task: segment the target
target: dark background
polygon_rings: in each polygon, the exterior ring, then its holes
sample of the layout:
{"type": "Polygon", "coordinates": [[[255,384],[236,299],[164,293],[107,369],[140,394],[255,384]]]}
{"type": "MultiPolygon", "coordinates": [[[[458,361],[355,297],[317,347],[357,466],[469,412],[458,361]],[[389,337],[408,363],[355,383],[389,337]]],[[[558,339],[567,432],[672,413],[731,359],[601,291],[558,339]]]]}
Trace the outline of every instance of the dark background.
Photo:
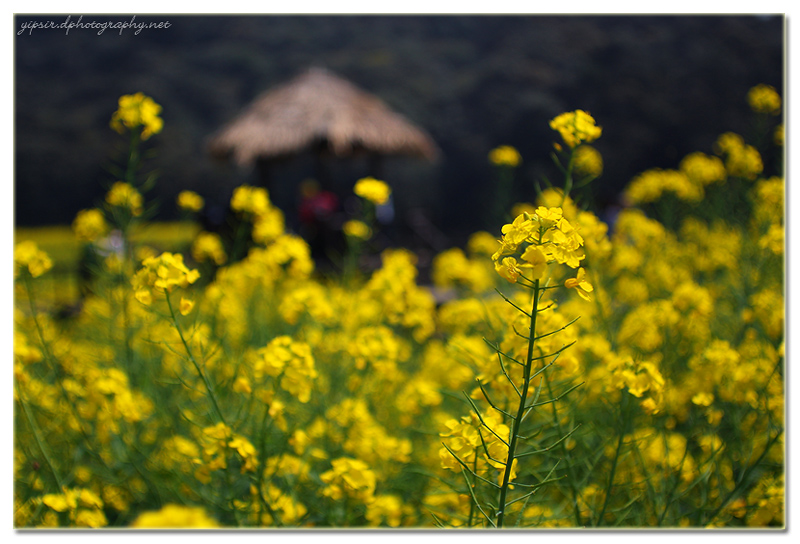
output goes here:
{"type": "MultiPolygon", "coordinates": [[[[784,18],[780,16],[136,16],[136,22],[170,21],[170,29],[97,33],[93,30],[37,30],[16,34],[25,20],[66,20],[66,15],[44,17],[15,17],[15,225],[70,223],[78,210],[96,205],[113,179],[105,168],[124,140],[107,125],[120,95],[143,91],[163,106],[164,132],[152,138],[157,154],[148,164],[160,174],[158,186],[147,196],[161,201],[157,219],[175,219],[174,196],[183,189],[196,190],[210,202],[226,203],[235,185],[256,182],[255,173],[212,160],[205,151],[206,140],[260,93],[291,78],[312,65],[326,67],[379,97],[430,133],[443,152],[437,164],[401,158],[385,162],[385,178],[395,190],[398,225],[420,211],[455,244],[467,233],[482,228],[496,177],[486,154],[501,143],[516,146],[524,160],[516,176],[516,201],[534,200],[533,184],[543,176],[556,177],[549,155],[556,137],[547,122],[562,111],[589,110],[604,130],[596,145],[605,158],[605,173],[593,186],[599,207],[614,201],[619,191],[638,173],[652,167],[675,168],[682,157],[693,150],[709,153],[716,136],[728,130],[748,135],[752,118],[746,103],[747,90],[760,82],[783,88],[784,18]]],[[[274,197],[285,207],[293,207],[296,183],[313,172],[310,159],[302,157],[277,169],[281,188],[274,197]]],[[[350,187],[366,168],[358,161],[331,166],[333,174],[350,187]]],[[[130,20],[123,16],[84,16],[84,20],[130,20]]]]}

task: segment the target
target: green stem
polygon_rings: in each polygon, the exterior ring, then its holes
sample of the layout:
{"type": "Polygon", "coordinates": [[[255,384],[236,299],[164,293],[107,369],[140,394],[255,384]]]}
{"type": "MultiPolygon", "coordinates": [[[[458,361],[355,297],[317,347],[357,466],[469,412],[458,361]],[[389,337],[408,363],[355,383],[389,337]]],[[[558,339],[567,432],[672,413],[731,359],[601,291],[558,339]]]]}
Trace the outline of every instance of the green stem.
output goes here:
{"type": "Polygon", "coordinates": [[[605,492],[605,497],[601,511],[595,522],[595,526],[601,526],[604,515],[608,506],[616,469],[618,462],[624,439],[626,422],[625,419],[626,413],[625,406],[627,403],[627,392],[623,391],[622,407],[620,405],[620,422],[619,435],[614,457],[608,481],[605,492]]]}
{"type": "Polygon", "coordinates": [[[213,405],[219,419],[226,427],[229,427],[221,410],[217,401],[216,396],[208,379],[193,355],[175,315],[174,309],[170,299],[169,293],[165,291],[165,296],[173,324],[178,332],[179,336],[189,358],[202,380],[205,386],[213,405]]]}
{"type": "Polygon", "coordinates": [[[28,409],[21,390],[17,384],[17,390],[20,403],[23,412],[34,435],[35,440],[47,464],[55,479],[59,493],[63,491],[62,479],[59,476],[55,468],[40,436],[38,428],[28,409]]]}
{"type": "Polygon", "coordinates": [[[563,207],[565,201],[572,189],[573,185],[573,178],[572,173],[574,164],[575,148],[572,148],[570,152],[570,156],[566,170],[565,177],[565,184],[564,193],[562,196],[560,207],[564,208],[563,207]]]}
{"type": "Polygon", "coordinates": [[[533,356],[536,321],[540,291],[538,278],[534,283],[533,289],[534,293],[531,313],[530,330],[526,362],[523,373],[523,385],[517,414],[513,422],[508,450],[508,455],[503,476],[503,481],[500,491],[497,527],[502,528],[505,516],[506,501],[512,467],[515,454],[515,450],[519,435],[519,428],[525,412],[527,395],[530,381],[533,356]]]}
{"type": "MultiPolygon", "coordinates": [[[[568,459],[568,452],[565,439],[560,445],[562,452],[563,458],[567,460],[567,464],[566,469],[569,476],[569,485],[572,493],[574,513],[577,526],[579,527],[583,526],[578,500],[578,493],[575,484],[576,479],[571,465],[568,459]]],[[[564,436],[561,427],[558,416],[556,402],[552,402],[553,421],[557,431],[557,436],[564,436]]],[[[545,376],[549,395],[551,399],[554,397],[550,380],[545,376]]]]}
{"type": "MultiPolygon", "coordinates": [[[[475,500],[473,499],[470,503],[470,510],[467,525],[467,527],[472,527],[472,523],[475,509],[475,500]]],[[[477,466],[478,454],[477,449],[475,453],[475,458],[473,464],[473,474],[477,474],[477,466]]],[[[474,497],[474,491],[477,479],[473,476],[472,482],[470,483],[468,482],[471,487],[473,492],[472,494],[474,497]]]]}

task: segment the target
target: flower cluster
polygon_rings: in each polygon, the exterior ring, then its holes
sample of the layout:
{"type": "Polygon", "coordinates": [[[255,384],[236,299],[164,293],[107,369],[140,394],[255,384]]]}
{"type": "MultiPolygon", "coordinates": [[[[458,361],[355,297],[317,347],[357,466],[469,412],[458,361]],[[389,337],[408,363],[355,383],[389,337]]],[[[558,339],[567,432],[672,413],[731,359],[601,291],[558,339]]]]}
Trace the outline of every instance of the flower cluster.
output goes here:
{"type": "Polygon", "coordinates": [[[26,270],[31,276],[35,278],[40,276],[52,268],[53,264],[49,256],[44,252],[39,249],[35,242],[31,241],[24,241],[17,244],[14,249],[14,277],[17,278],[22,271],[26,270]]]}
{"type": "Polygon", "coordinates": [[[724,157],[725,167],[729,176],[739,177],[751,180],[754,180],[763,170],[763,163],[757,148],[745,143],[743,138],[739,135],[731,132],[728,132],[720,136],[714,145],[716,153],[724,157]]]}
{"type": "Polygon", "coordinates": [[[106,196],[106,202],[112,206],[127,210],[134,216],[141,216],[143,209],[143,197],[134,187],[127,183],[119,181],[113,184],[106,196]]]}
{"type": "Polygon", "coordinates": [[[162,108],[152,98],[140,92],[132,95],[124,95],[119,98],[118,108],[111,117],[110,127],[121,134],[127,129],[132,130],[142,127],[141,136],[144,141],[152,135],[160,133],[163,128],[163,119],[159,118],[162,108]]]}
{"type": "Polygon", "coordinates": [[[201,232],[197,236],[193,242],[191,252],[195,261],[200,262],[204,262],[210,260],[219,266],[223,264],[227,261],[227,255],[224,249],[222,241],[219,235],[215,233],[201,232]]]}
{"type": "Polygon", "coordinates": [[[152,291],[163,294],[170,293],[177,287],[185,288],[196,281],[199,277],[199,271],[188,269],[184,263],[182,255],[165,252],[158,256],[145,259],[142,263],[142,267],[131,280],[138,301],[148,305],[152,300],[152,291]]]}
{"type": "Polygon", "coordinates": [[[176,201],[179,208],[192,212],[199,212],[204,206],[204,199],[196,193],[192,191],[185,190],[180,192],[177,197],[176,201]]]}
{"type": "Polygon", "coordinates": [[[169,529],[173,528],[194,529],[201,529],[216,528],[220,527],[219,523],[209,515],[203,507],[196,507],[173,504],[168,504],[157,511],[145,512],[139,515],[131,525],[131,527],[141,529],[169,529]]]}
{"type": "Polygon", "coordinates": [[[492,150],[489,154],[489,159],[491,163],[500,166],[517,167],[521,162],[521,157],[518,151],[513,146],[503,145],[492,150]]]}
{"type": "Polygon", "coordinates": [[[368,225],[361,221],[357,220],[348,220],[343,226],[343,230],[346,235],[361,240],[368,240],[372,235],[372,230],[368,225]]]}
{"type": "Polygon", "coordinates": [[[111,230],[101,210],[95,208],[84,210],[79,211],[72,225],[73,230],[77,238],[82,241],[90,242],[94,242],[106,235],[111,230]]]}
{"type": "Polygon", "coordinates": [[[562,113],[550,121],[550,128],[559,132],[563,140],[569,148],[574,148],[583,143],[589,143],[599,138],[602,133],[602,128],[596,125],[594,118],[588,113],[582,110],[575,110],[577,111],[562,113]]]}
{"type": "Polygon", "coordinates": [[[255,242],[265,245],[275,240],[284,233],[284,217],[282,212],[270,202],[268,191],[264,188],[242,185],[235,189],[230,202],[231,209],[243,215],[253,223],[252,237],[255,242]]]}
{"type": "Polygon", "coordinates": [[[503,236],[500,241],[501,246],[492,256],[496,272],[510,282],[516,283],[520,276],[529,280],[536,280],[542,278],[549,264],[556,262],[576,269],[585,255],[582,248],[584,241],[576,228],[563,216],[561,208],[555,207],[548,208],[540,206],[533,215],[526,212],[522,213],[510,224],[504,225],[502,229],[503,236]],[[521,247],[524,247],[519,261],[513,255],[517,254],[521,247]]]}
{"type": "Polygon", "coordinates": [[[391,188],[384,182],[371,177],[367,177],[358,180],[354,187],[355,194],[363,198],[376,205],[382,205],[387,202],[391,194],[391,188]]]}
{"type": "Polygon", "coordinates": [[[103,511],[104,504],[102,499],[89,489],[81,488],[64,488],[60,494],[46,494],[41,499],[41,503],[49,509],[44,518],[50,518],[53,527],[58,527],[57,516],[53,513],[66,513],[71,521],[76,527],[96,528],[106,526],[108,522],[103,511]]]}
{"type": "Polygon", "coordinates": [[[577,176],[586,177],[591,177],[595,178],[600,176],[603,171],[603,161],[602,156],[596,148],[588,145],[581,145],[575,149],[573,160],[573,166],[574,172],[577,176]]]}
{"type": "Polygon", "coordinates": [[[322,494],[336,501],[340,501],[347,497],[367,503],[372,501],[376,485],[376,476],[366,463],[360,460],[347,457],[341,457],[332,461],[330,470],[321,474],[320,478],[326,486],[322,490],[322,494]]]}
{"type": "Polygon", "coordinates": [[[256,351],[252,366],[252,371],[255,379],[259,381],[266,375],[279,378],[281,387],[303,403],[309,402],[311,395],[311,389],[313,381],[318,375],[314,365],[314,361],[310,348],[307,344],[294,341],[290,336],[281,336],[272,340],[267,346],[256,351]]]}
{"type": "Polygon", "coordinates": [[[781,110],[781,98],[773,86],[763,84],[759,84],[748,91],[747,99],[748,103],[753,111],[759,113],[763,113],[771,115],[779,115],[781,110]]]}

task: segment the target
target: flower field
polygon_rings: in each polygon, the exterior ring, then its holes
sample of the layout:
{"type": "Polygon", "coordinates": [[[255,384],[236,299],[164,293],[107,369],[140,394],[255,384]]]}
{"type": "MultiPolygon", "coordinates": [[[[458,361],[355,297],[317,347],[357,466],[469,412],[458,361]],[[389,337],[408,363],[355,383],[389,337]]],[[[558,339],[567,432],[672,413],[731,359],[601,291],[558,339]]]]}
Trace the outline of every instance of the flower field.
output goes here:
{"type": "MultiPolygon", "coordinates": [[[[784,179],[764,174],[763,150],[784,145],[780,98],[774,89],[759,85],[746,97],[760,131],[758,147],[733,132],[721,135],[712,149],[689,154],[672,170],[650,169],[631,181],[624,193],[625,206],[607,223],[585,205],[592,183],[602,173],[602,157],[592,145],[603,129],[581,109],[554,117],[554,159],[564,177],[552,187],[532,188],[530,203],[497,202],[497,230],[472,234],[466,248],[452,248],[435,256],[431,277],[444,302],[419,282],[415,254],[404,248],[385,249],[378,270],[363,271],[358,262],[377,226],[375,211],[392,191],[388,183],[368,177],[353,184],[364,213],[346,224],[347,251],[339,275],[318,275],[308,243],[285,228],[283,216],[262,187],[239,186],[229,204],[240,225],[230,243],[187,222],[158,238],[146,237],[151,210],[144,195],[155,180],[142,173],[141,150],[161,132],[160,106],[141,93],[123,97],[110,125],[131,143],[115,182],[100,207],[78,213],[69,240],[31,239],[18,231],[14,251],[14,521],[17,528],[52,527],[218,528],[223,527],[557,528],[586,527],[780,528],[784,526],[784,179]],[[59,299],[59,284],[49,280],[54,262],[74,266],[80,251],[92,257],[88,280],[59,299]],[[59,302],[79,299],[80,307],[68,317],[58,315],[59,302]]],[[[504,184],[522,159],[514,148],[500,147],[489,155],[504,184]]],[[[187,190],[177,198],[188,219],[204,207],[203,198],[187,190]]]]}

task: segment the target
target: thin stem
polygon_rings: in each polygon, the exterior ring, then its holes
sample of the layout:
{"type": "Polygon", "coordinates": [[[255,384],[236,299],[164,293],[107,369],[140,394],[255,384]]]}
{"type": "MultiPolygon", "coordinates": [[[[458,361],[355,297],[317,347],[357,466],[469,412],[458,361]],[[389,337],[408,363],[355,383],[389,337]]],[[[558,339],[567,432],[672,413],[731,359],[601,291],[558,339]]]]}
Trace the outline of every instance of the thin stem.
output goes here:
{"type": "Polygon", "coordinates": [[[534,342],[537,313],[539,298],[539,279],[534,281],[533,292],[534,290],[530,324],[530,335],[531,339],[528,344],[528,350],[526,364],[523,371],[523,385],[517,415],[513,421],[508,450],[508,455],[503,476],[503,480],[500,491],[497,519],[497,527],[501,528],[504,522],[507,496],[510,478],[521,421],[525,411],[528,388],[531,377],[531,370],[533,359],[534,342]]]}
{"type": "MultiPolygon", "coordinates": [[[[573,504],[573,509],[577,526],[579,527],[583,526],[578,500],[578,492],[575,485],[575,475],[571,464],[568,459],[568,451],[566,447],[565,439],[578,429],[576,428],[567,435],[558,441],[561,445],[562,454],[567,461],[566,469],[569,476],[569,484],[572,496],[573,504]]],[[[552,402],[552,408],[553,420],[559,436],[562,432],[557,410],[556,402],[552,402]]],[[[548,391],[551,398],[553,397],[552,387],[549,379],[545,376],[547,383],[548,391]]]]}
{"type": "Polygon", "coordinates": [[[185,338],[182,330],[178,322],[171,302],[169,293],[165,292],[166,299],[173,324],[177,331],[188,356],[202,380],[205,386],[220,421],[228,427],[228,425],[218,403],[212,387],[208,379],[197,362],[185,338]]]}
{"type": "Polygon", "coordinates": [[[20,403],[23,412],[34,435],[35,440],[47,464],[55,479],[57,485],[60,493],[63,487],[62,481],[55,468],[40,436],[38,428],[27,407],[27,402],[24,400],[22,392],[17,383],[17,390],[20,403]]]}
{"type": "Polygon", "coordinates": [[[623,396],[622,405],[620,408],[620,418],[621,424],[619,430],[618,428],[619,435],[614,457],[608,481],[605,492],[605,497],[601,511],[596,520],[594,525],[599,526],[601,524],[610,499],[611,490],[613,487],[614,478],[617,465],[624,439],[625,431],[624,427],[626,423],[625,419],[626,415],[625,407],[627,404],[627,394],[623,390],[622,394],[623,396]]]}

